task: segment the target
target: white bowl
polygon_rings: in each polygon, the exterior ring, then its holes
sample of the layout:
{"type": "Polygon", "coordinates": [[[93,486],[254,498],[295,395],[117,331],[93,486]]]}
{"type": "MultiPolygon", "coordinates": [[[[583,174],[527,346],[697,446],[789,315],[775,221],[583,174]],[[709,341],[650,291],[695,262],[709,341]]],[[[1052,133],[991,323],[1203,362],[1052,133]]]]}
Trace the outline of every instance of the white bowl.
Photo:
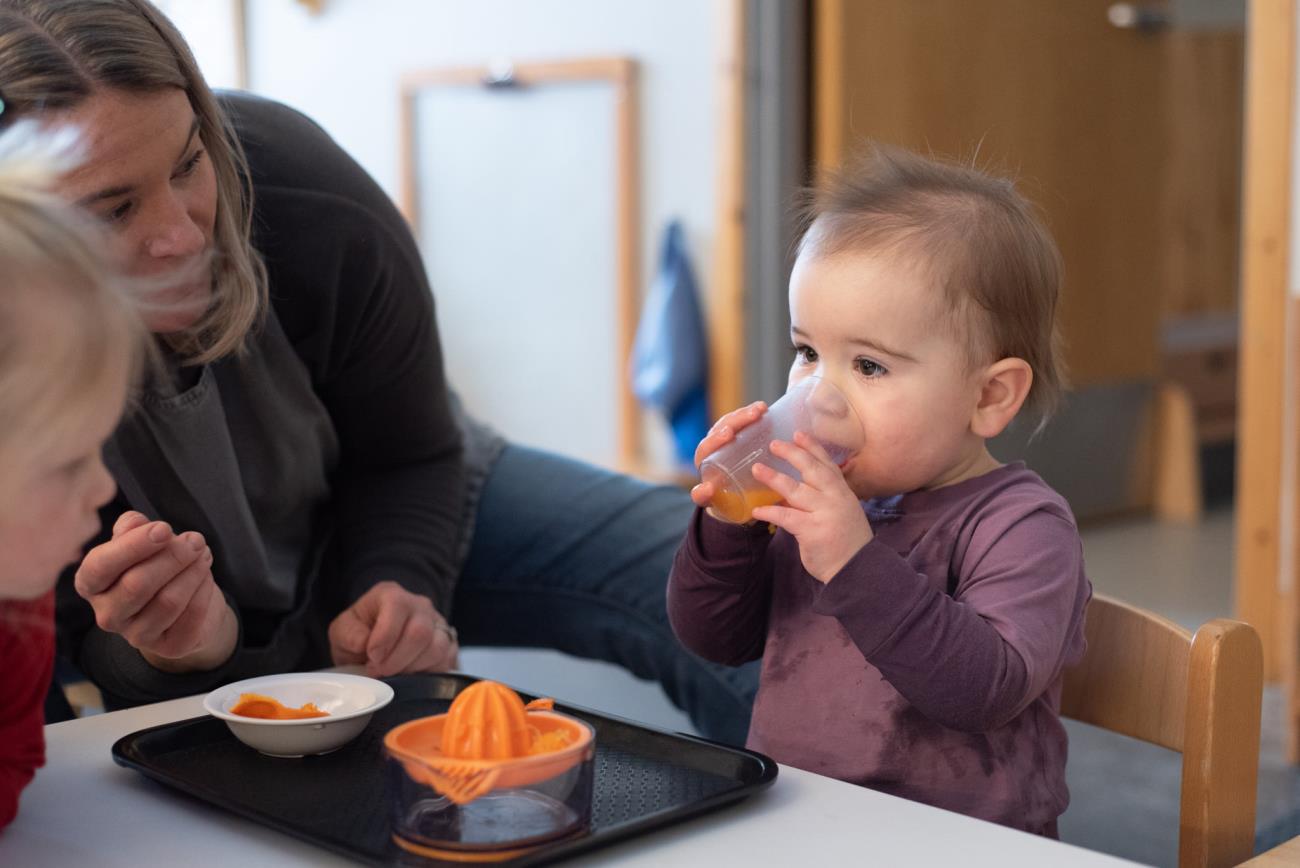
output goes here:
{"type": "Polygon", "coordinates": [[[233,734],[241,741],[264,754],[277,757],[296,757],[328,753],[341,747],[363,731],[374,713],[392,701],[394,693],[390,686],[376,679],[341,673],[317,672],[271,675],[238,681],[214,690],[205,697],[204,708],[212,715],[225,721],[233,734]],[[328,717],[293,720],[267,720],[231,714],[229,709],[236,705],[244,692],[269,696],[290,707],[299,707],[310,701],[327,713],[328,717]]]}

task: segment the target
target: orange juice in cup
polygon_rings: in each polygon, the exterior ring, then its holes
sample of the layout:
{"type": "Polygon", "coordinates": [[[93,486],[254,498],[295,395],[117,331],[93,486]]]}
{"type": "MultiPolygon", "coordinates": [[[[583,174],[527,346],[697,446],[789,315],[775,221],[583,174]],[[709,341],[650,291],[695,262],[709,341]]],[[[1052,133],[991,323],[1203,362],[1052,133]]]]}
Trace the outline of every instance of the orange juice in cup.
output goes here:
{"type": "Polygon", "coordinates": [[[726,521],[741,524],[751,521],[754,508],[781,502],[781,496],[755,479],[752,474],[752,466],[758,462],[798,480],[801,476],[794,467],[769,451],[772,440],[792,441],[796,431],[803,431],[820,444],[837,464],[844,462],[863,446],[863,429],[857,414],[842,393],[831,382],[819,377],[809,377],[796,383],[755,422],[738,431],[734,440],[704,458],[700,465],[701,480],[713,483],[714,491],[709,507],[713,514],[726,521]]]}
{"type": "Polygon", "coordinates": [[[776,504],[782,502],[782,497],[770,489],[764,487],[751,490],[738,492],[730,488],[719,490],[710,501],[710,508],[714,514],[730,522],[740,524],[749,522],[752,518],[752,512],[757,507],[776,504]]]}

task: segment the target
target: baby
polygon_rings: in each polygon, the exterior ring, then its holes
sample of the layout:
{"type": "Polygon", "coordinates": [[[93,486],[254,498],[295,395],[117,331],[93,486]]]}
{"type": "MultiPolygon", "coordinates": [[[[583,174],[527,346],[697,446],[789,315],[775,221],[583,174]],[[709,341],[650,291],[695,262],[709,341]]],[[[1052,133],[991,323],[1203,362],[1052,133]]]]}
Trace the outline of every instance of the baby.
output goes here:
{"type": "Polygon", "coordinates": [[[144,331],[130,297],[116,279],[95,232],[75,210],[46,191],[55,178],[59,139],[38,134],[34,126],[17,124],[0,134],[0,631],[0,830],[14,819],[21,791],[44,760],[43,706],[54,662],[53,588],[62,568],[80,558],[83,544],[99,529],[97,508],[109,500],[116,488],[101,459],[101,446],[116,425],[145,352],[144,331]]]}
{"type": "MultiPolygon", "coordinates": [[[[1055,316],[1061,276],[1060,255],[1048,232],[1010,182],[967,168],[878,147],[866,162],[815,191],[788,291],[794,352],[790,385],[816,374],[845,393],[863,425],[865,446],[839,466],[807,435],[772,443],[772,452],[799,470],[800,481],[759,465],[753,475],[785,500],[753,510],[757,524],[729,525],[705,509],[714,493],[709,482],[692,490],[699,509],[675,560],[669,586],[668,611],[680,641],[703,657],[732,665],[762,657],[762,676],[747,745],[783,763],[1032,832],[1056,836],[1056,820],[1069,803],[1065,777],[1067,737],[1058,717],[1062,674],[1084,651],[1083,618],[1090,592],[1076,526],[1067,503],[1021,463],[1001,465],[985,446],[1020,414],[1045,420],[1062,390],[1055,316]]],[[[723,416],[698,446],[697,463],[766,412],[761,401],[723,416]]]]}

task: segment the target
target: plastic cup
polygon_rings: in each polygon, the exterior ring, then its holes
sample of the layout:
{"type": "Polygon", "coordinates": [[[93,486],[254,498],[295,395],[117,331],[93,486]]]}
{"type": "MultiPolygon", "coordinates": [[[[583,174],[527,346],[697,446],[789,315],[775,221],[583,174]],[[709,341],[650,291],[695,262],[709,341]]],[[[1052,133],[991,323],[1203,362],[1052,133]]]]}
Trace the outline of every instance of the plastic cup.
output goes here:
{"type": "Polygon", "coordinates": [[[755,479],[752,474],[753,465],[759,463],[799,480],[801,476],[793,466],[769,452],[772,440],[792,442],[795,431],[802,431],[820,444],[838,465],[862,448],[864,438],[861,422],[843,393],[830,382],[818,377],[809,377],[794,385],[755,422],[738,431],[734,440],[703,459],[700,466],[701,480],[713,484],[715,493],[709,505],[713,513],[724,520],[739,524],[751,522],[753,509],[781,502],[783,497],[755,479]]]}

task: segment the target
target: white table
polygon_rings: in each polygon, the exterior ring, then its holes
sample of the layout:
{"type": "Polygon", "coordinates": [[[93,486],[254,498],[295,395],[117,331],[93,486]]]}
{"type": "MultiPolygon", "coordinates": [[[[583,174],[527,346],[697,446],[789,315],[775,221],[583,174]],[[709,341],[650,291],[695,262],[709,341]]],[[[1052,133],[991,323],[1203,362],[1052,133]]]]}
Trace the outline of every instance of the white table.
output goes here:
{"type": "MultiPolygon", "coordinates": [[[[201,698],[193,697],[47,726],[48,763],[23,795],[18,818],[0,837],[0,865],[29,867],[90,865],[135,868],[148,865],[319,866],[352,864],[334,854],[177,794],[112,761],[110,747],[118,738],[137,730],[202,714],[201,698]]],[[[802,865],[877,864],[881,865],[1052,866],[1062,867],[1132,864],[1114,858],[885,795],[783,765],[776,783],[767,791],[709,815],[594,852],[569,864],[611,864],[635,866],[802,865]]]]}

